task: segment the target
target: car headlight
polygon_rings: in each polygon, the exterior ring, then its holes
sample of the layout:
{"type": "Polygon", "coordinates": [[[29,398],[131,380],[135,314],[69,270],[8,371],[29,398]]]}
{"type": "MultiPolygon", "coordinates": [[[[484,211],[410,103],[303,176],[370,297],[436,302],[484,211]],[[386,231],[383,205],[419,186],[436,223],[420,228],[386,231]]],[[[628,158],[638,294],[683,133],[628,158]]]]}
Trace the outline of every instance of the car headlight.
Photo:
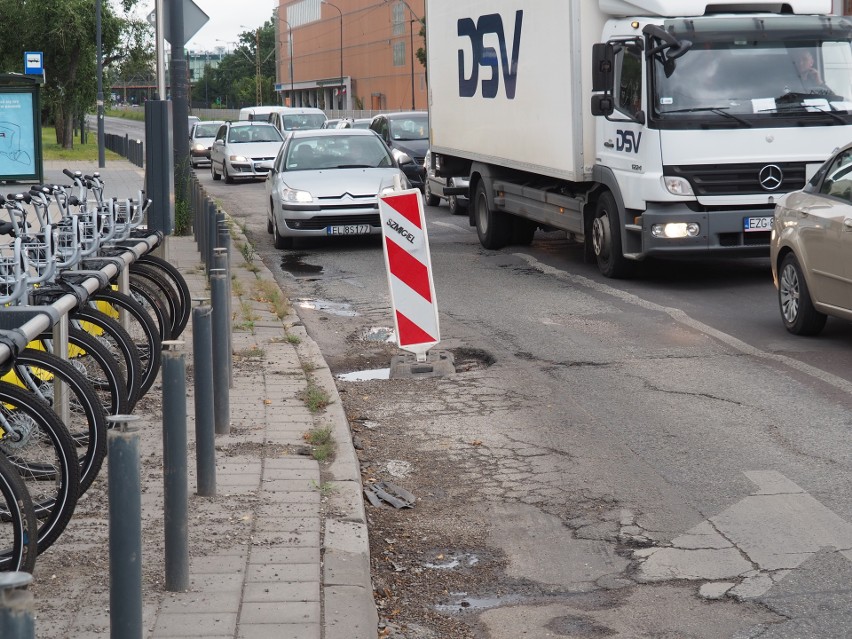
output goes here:
{"type": "Polygon", "coordinates": [[[230,154],[229,159],[233,164],[233,162],[242,163],[247,163],[248,159],[244,156],[235,155],[231,155],[230,154]]]}
{"type": "Polygon", "coordinates": [[[662,179],[664,188],[671,194],[684,196],[689,195],[694,195],[693,189],[688,181],[684,178],[671,176],[663,176],[662,179]]]}
{"type": "Polygon", "coordinates": [[[308,204],[314,201],[312,194],[310,192],[284,187],[281,191],[281,199],[283,203],[287,203],[308,204]]]}
{"type": "Polygon", "coordinates": [[[193,146],[193,150],[198,151],[204,151],[206,150],[206,146],[202,144],[196,142],[193,146]]]}

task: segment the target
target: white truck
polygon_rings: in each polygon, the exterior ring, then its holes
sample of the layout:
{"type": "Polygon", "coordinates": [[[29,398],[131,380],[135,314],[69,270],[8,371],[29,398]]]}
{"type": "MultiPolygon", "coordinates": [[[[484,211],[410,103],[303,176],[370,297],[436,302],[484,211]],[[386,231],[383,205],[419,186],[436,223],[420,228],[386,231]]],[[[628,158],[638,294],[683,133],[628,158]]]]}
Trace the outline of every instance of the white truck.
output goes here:
{"type": "Polygon", "coordinates": [[[438,173],[447,177],[469,176],[470,218],[485,249],[530,243],[537,228],[560,229],[584,244],[585,254],[608,277],[627,277],[639,260],[656,257],[767,256],[774,206],[785,193],[801,188],[836,147],[852,139],[852,18],[831,14],[832,0],[508,0],[426,0],[427,54],[431,148],[438,173]]]}

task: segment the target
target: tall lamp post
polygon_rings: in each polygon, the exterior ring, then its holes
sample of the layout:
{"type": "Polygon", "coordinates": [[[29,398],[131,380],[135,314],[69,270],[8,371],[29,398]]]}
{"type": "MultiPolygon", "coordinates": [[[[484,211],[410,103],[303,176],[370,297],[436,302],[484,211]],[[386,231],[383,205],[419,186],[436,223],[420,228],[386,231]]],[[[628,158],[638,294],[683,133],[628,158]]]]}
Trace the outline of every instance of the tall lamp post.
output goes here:
{"type": "Polygon", "coordinates": [[[96,0],[96,37],[97,59],[96,73],[97,77],[97,126],[98,148],[98,164],[99,168],[105,167],[104,97],[103,90],[102,44],[102,25],[101,20],[102,12],[102,0],[96,0]]]}
{"type": "Polygon", "coordinates": [[[338,95],[341,97],[341,108],[343,104],[342,98],[344,86],[343,65],[343,23],[342,12],[340,8],[334,4],[325,0],[321,0],[321,2],[334,8],[340,13],[340,45],[339,49],[340,53],[340,83],[341,87],[338,95]]]}

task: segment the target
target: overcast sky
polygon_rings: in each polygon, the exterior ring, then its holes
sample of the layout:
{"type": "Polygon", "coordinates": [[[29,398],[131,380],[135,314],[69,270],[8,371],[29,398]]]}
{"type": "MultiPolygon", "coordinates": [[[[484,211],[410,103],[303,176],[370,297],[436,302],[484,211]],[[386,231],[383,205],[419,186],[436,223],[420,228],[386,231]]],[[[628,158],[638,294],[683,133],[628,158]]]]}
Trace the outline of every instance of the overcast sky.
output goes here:
{"type": "MultiPolygon", "coordinates": [[[[237,39],[241,32],[255,30],[272,17],[274,7],[278,4],[277,0],[192,0],[210,19],[186,45],[188,49],[196,51],[213,50],[218,47],[232,48],[237,39]]],[[[155,5],[154,0],[148,0],[148,6],[144,11],[146,16],[153,10],[155,5]]]]}

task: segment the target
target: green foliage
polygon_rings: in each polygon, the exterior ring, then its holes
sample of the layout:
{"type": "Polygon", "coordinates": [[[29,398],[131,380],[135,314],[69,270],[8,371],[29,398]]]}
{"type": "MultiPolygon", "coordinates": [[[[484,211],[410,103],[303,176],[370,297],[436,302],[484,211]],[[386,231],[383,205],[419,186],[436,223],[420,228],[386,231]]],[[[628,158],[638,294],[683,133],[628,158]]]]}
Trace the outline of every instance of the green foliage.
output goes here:
{"type": "MultiPolygon", "coordinates": [[[[5,70],[19,70],[22,65],[22,50],[39,50],[43,52],[47,83],[42,88],[41,98],[48,122],[55,125],[57,141],[65,149],[73,147],[73,123],[94,107],[97,94],[97,79],[96,18],[92,0],[0,0],[0,13],[5,19],[0,22],[0,39],[3,43],[0,59],[5,70]]],[[[102,58],[105,67],[122,59],[122,40],[133,21],[116,13],[116,5],[106,0],[101,5],[102,58]]],[[[122,0],[117,8],[126,13],[133,9],[138,0],[122,0]]],[[[109,94],[108,87],[104,85],[104,93],[109,94]]]]}

